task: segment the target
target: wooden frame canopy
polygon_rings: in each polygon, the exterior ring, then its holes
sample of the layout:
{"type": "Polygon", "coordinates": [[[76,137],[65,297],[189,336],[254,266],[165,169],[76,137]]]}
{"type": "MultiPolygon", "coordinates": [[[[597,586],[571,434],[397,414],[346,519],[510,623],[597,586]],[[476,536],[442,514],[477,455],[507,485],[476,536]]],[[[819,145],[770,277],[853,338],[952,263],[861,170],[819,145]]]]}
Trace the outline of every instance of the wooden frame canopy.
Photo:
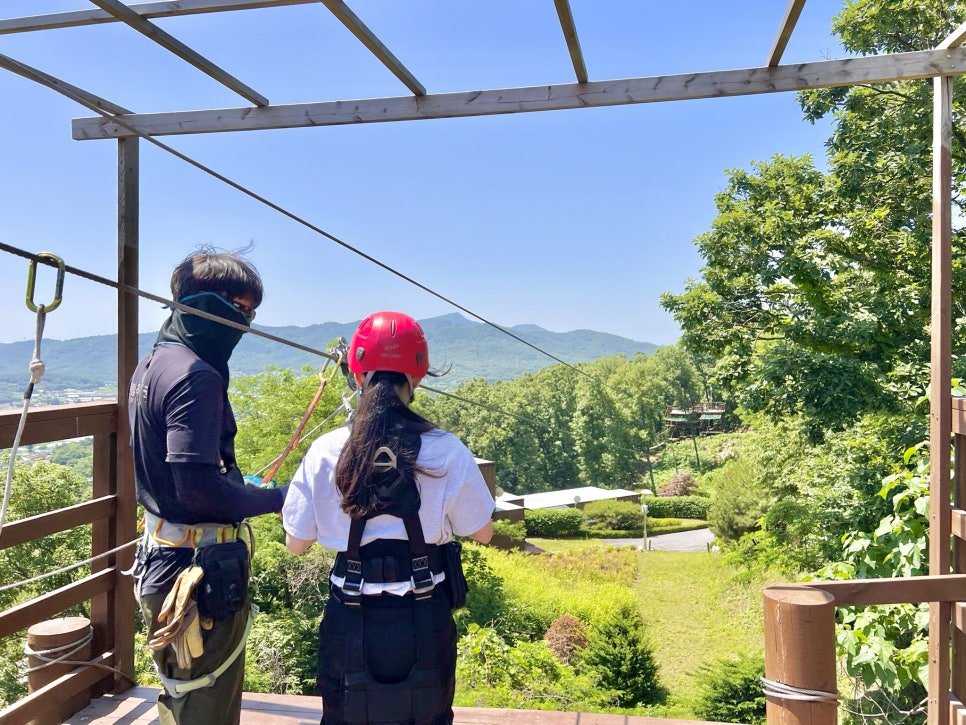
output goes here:
{"type": "MultiPolygon", "coordinates": [[[[178,0],[125,5],[117,0],[89,0],[98,8],[0,21],[0,35],[122,22],[251,102],[244,107],[139,114],[7,56],[0,55],[0,66],[58,91],[103,115],[73,120],[72,137],[79,140],[114,138],[118,147],[118,282],[136,288],[138,273],[138,137],[451,118],[611,106],[782,92],[932,77],[934,90],[930,422],[930,585],[935,577],[949,579],[959,593],[966,566],[966,402],[951,398],[952,172],[951,154],[953,77],[966,72],[966,22],[934,50],[779,65],[807,0],[790,0],[763,67],[591,81],[569,0],[554,0],[554,7],[576,82],[432,94],[342,0],[178,0]],[[153,23],[153,19],[320,3],[387,69],[408,89],[411,95],[277,105],[153,23]],[[951,505],[951,472],[948,448],[954,432],[957,438],[956,508],[951,505]]],[[[937,725],[966,721],[961,695],[966,691],[966,603],[935,593],[930,605],[929,724],[937,725]]],[[[124,389],[137,360],[137,304],[133,294],[118,294],[118,385],[124,389]]],[[[118,492],[123,500],[133,500],[133,463],[121,434],[112,459],[118,474],[118,492]]],[[[119,433],[129,428],[124,405],[117,411],[119,433]]],[[[124,669],[133,669],[133,655],[129,648],[120,655],[124,669]]],[[[902,583],[903,591],[919,587],[921,583],[902,583]]],[[[861,598],[851,586],[837,587],[861,598]]]]}

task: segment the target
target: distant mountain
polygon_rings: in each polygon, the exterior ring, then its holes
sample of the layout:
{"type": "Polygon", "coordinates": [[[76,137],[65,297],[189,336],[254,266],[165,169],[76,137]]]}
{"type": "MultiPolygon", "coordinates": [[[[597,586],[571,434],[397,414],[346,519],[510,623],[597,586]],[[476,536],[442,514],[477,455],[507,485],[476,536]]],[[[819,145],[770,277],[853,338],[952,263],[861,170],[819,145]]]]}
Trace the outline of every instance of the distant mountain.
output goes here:
{"type": "MultiPolygon", "coordinates": [[[[507,380],[558,363],[554,359],[488,325],[467,319],[457,312],[420,321],[429,340],[431,365],[437,368],[452,367],[448,375],[430,382],[433,387],[451,389],[470,378],[483,378],[488,381],[507,380]]],[[[80,390],[89,391],[116,386],[115,360],[116,334],[64,340],[43,340],[41,353],[46,369],[40,388],[47,391],[80,390]]],[[[579,330],[563,333],[550,332],[535,325],[520,325],[506,329],[536,347],[570,364],[622,353],[630,356],[637,352],[652,353],[659,346],[590,330],[579,330]]],[[[271,364],[281,368],[320,367],[323,361],[319,356],[253,335],[244,336],[231,359],[231,369],[234,376],[256,374],[271,364]]],[[[33,341],[0,344],[0,402],[17,402],[29,380],[29,363],[33,354],[33,341]]],[[[337,337],[351,338],[357,322],[347,323],[328,322],[304,327],[255,327],[276,336],[324,352],[337,337]]],[[[157,333],[140,333],[138,342],[141,353],[147,353],[157,333]]]]}

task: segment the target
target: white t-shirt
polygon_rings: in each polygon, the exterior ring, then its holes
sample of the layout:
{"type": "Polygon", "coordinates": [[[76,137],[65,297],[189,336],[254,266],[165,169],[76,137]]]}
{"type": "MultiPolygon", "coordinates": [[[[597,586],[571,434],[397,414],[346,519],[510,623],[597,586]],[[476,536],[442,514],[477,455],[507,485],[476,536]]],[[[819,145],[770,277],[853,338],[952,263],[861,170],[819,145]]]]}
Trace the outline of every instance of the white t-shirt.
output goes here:
{"type": "MultiPolygon", "coordinates": [[[[483,528],[492,517],[494,502],[472,453],[454,434],[438,429],[422,434],[417,464],[432,475],[417,474],[417,483],[421,500],[419,515],[426,544],[445,544],[455,536],[467,536],[483,528]]],[[[346,551],[351,519],[341,508],[341,496],[335,485],[335,473],[340,453],[349,437],[349,428],[343,427],[326,434],[313,443],[292,479],[282,512],[284,530],[295,538],[316,541],[329,551],[346,551]]],[[[362,539],[362,546],[376,539],[408,539],[402,519],[393,516],[383,515],[367,520],[362,539]]],[[[382,592],[405,593],[407,585],[378,584],[364,583],[365,594],[382,592]]],[[[333,577],[332,582],[342,586],[341,578],[333,577]]]]}

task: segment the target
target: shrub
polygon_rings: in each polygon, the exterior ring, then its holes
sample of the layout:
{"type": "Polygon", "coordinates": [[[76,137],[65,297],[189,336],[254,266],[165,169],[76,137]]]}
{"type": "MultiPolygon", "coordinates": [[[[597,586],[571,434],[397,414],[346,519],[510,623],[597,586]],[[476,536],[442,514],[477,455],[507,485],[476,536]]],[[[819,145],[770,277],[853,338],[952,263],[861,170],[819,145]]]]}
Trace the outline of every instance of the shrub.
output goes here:
{"type": "Polygon", "coordinates": [[[505,536],[515,541],[522,541],[526,535],[526,525],[524,521],[511,521],[507,519],[497,519],[493,521],[494,534],[505,536]]]}
{"type": "Polygon", "coordinates": [[[660,487],[658,491],[658,496],[664,497],[689,496],[694,493],[698,486],[698,481],[693,472],[689,470],[680,470],[673,473],[668,482],[660,487]]]}
{"type": "Polygon", "coordinates": [[[647,497],[644,502],[648,505],[648,517],[663,518],[707,519],[709,508],[711,504],[711,499],[700,496],[679,496],[677,497],[647,497]]]}
{"type": "Polygon", "coordinates": [[[710,721],[758,725],[766,722],[766,702],[762,689],[761,678],[764,674],[764,661],[761,655],[749,656],[741,655],[734,659],[723,659],[701,665],[697,673],[698,695],[694,714],[699,718],[710,721]]]}
{"type": "Polygon", "coordinates": [[[576,619],[568,614],[563,614],[554,622],[544,635],[544,639],[556,658],[564,664],[569,664],[573,655],[576,650],[585,648],[589,642],[583,625],[576,619]]]}
{"type": "Polygon", "coordinates": [[[588,503],[582,510],[583,517],[591,529],[600,529],[614,531],[641,531],[643,526],[643,519],[640,505],[629,501],[603,500],[588,503]]]}
{"type": "Polygon", "coordinates": [[[719,474],[714,500],[708,512],[709,526],[716,536],[725,540],[736,541],[743,535],[759,529],[758,522],[765,512],[766,495],[761,485],[757,483],[754,471],[749,463],[745,459],[739,458],[728,463],[719,474]]]}
{"type": "Polygon", "coordinates": [[[574,508],[566,508],[562,509],[542,509],[527,511],[525,521],[527,536],[552,538],[556,537],[575,536],[580,533],[583,518],[581,512],[574,508]]]}
{"type": "Polygon", "coordinates": [[[617,699],[619,707],[636,707],[642,705],[658,703],[666,699],[666,692],[659,682],[657,665],[652,650],[646,641],[644,623],[638,611],[631,605],[624,604],[611,612],[609,616],[597,622],[591,629],[588,646],[579,653],[579,661],[582,667],[591,669],[596,673],[603,687],[617,691],[617,699]]]}

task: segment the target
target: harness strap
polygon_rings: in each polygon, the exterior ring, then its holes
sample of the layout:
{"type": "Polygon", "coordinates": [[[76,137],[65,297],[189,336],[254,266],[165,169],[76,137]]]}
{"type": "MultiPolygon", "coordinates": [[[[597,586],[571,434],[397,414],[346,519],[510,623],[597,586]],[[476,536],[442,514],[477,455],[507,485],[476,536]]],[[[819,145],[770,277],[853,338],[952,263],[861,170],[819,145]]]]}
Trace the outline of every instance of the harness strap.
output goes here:
{"type": "Polygon", "coordinates": [[[180,698],[195,690],[208,688],[214,685],[216,681],[237,659],[245,649],[254,618],[258,613],[258,607],[252,602],[245,629],[237,645],[224,662],[212,672],[192,680],[180,680],[167,677],[156,668],[159,677],[167,693],[174,698],[180,698]]]}

